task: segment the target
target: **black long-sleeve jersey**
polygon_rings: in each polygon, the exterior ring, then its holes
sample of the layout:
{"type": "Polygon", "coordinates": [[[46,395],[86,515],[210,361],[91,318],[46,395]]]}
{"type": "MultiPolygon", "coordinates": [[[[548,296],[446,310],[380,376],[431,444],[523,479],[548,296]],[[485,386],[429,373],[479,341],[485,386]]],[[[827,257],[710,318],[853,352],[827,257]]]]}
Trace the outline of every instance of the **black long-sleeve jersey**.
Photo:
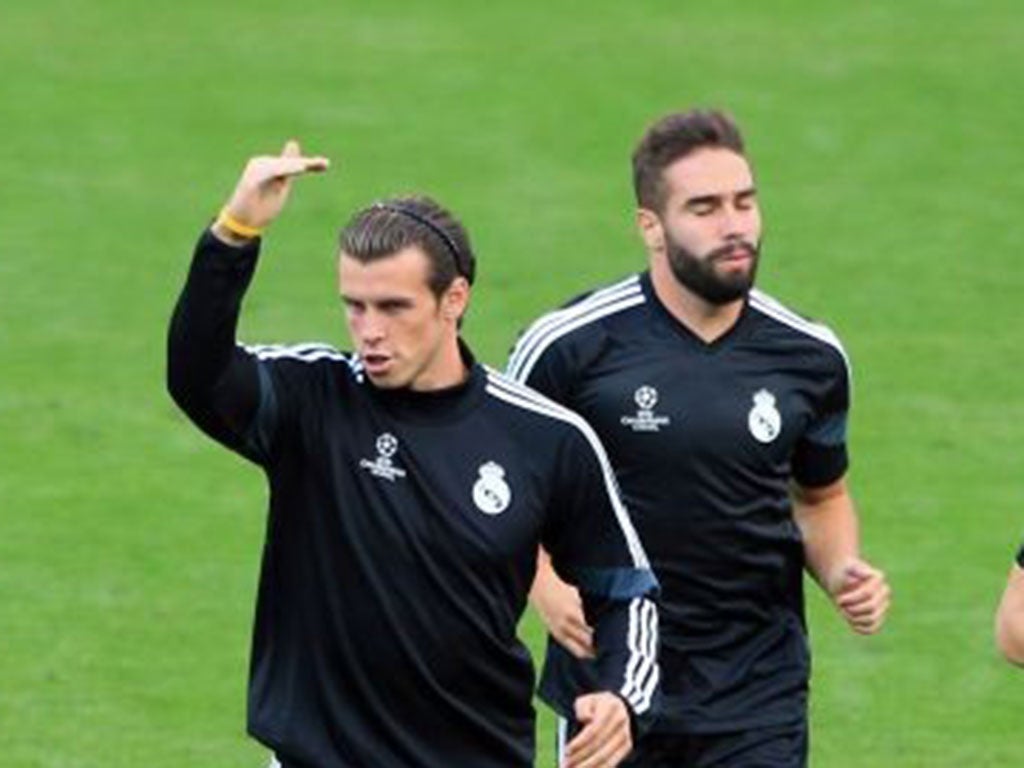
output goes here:
{"type": "MultiPolygon", "coordinates": [[[[510,358],[508,373],[584,416],[602,439],[662,590],[660,599],[662,692],[657,732],[720,732],[792,722],[805,716],[810,661],[804,621],[802,569],[804,562],[802,540],[791,511],[790,481],[817,488],[841,478],[847,467],[845,439],[850,382],[845,354],[832,332],[797,315],[759,291],[752,292],[735,327],[708,345],[676,321],[655,295],[646,272],[593,293],[537,320],[520,338],[510,358]]],[[[549,669],[563,681],[578,673],[578,665],[556,645],[549,644],[549,669]]]]}
{"type": "Polygon", "coordinates": [[[283,763],[317,768],[474,766],[531,766],[534,750],[533,665],[516,633],[542,541],[565,578],[581,587],[588,616],[596,622],[601,674],[595,686],[621,695],[635,717],[648,714],[657,683],[656,620],[649,596],[657,586],[619,496],[607,458],[592,430],[578,416],[473,361],[467,347],[462,350],[471,374],[462,385],[432,393],[377,389],[363,374],[359,359],[321,344],[247,347],[236,344],[235,332],[243,295],[255,269],[258,245],[232,249],[207,232],[200,240],[169,333],[168,385],[173,397],[202,430],[265,469],[271,497],[253,633],[248,706],[248,731],[280,756],[283,763]]]}

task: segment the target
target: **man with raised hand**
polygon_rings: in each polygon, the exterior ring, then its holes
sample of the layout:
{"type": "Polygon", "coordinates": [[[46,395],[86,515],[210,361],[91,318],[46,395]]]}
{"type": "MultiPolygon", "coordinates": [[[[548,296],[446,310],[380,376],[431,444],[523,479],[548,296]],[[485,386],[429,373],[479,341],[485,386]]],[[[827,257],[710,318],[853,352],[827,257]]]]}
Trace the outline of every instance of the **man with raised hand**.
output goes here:
{"type": "Polygon", "coordinates": [[[339,290],[355,352],[343,353],[323,344],[241,346],[234,340],[242,299],[256,267],[263,231],[280,213],[295,177],[328,169],[326,158],[303,156],[294,141],[280,155],[252,158],[218,219],[200,238],[169,332],[168,385],[173,397],[200,429],[264,469],[269,485],[269,513],[253,633],[248,708],[249,733],[272,749],[282,768],[440,767],[504,768],[534,765],[533,666],[515,631],[535,572],[538,547],[543,544],[560,576],[578,588],[598,657],[595,684],[574,699],[575,717],[583,724],[565,765],[575,768],[612,768],[629,752],[636,720],[648,717],[658,680],[654,579],[617,492],[607,457],[592,430],[578,416],[475,362],[458,331],[470,298],[476,263],[466,231],[450,213],[427,197],[382,200],[356,213],[340,235],[339,290]]]}
{"type": "MultiPolygon", "coordinates": [[[[519,338],[507,372],[585,417],[603,440],[660,585],[662,696],[659,717],[625,765],[682,768],[806,765],[809,664],[801,572],[805,565],[855,632],[870,634],[880,629],[890,600],[885,575],[861,556],[857,517],[846,481],[846,429],[850,387],[847,354],[834,334],[753,288],[761,247],[761,216],[753,174],[737,125],[723,112],[695,111],[667,116],[650,127],[632,155],[638,224],[650,269],[589,294],[538,320],[519,338]]],[[[553,635],[542,693],[564,717],[566,733],[575,731],[570,700],[592,671],[592,632],[574,588],[564,583],[542,558],[531,597],[553,635]]]]}

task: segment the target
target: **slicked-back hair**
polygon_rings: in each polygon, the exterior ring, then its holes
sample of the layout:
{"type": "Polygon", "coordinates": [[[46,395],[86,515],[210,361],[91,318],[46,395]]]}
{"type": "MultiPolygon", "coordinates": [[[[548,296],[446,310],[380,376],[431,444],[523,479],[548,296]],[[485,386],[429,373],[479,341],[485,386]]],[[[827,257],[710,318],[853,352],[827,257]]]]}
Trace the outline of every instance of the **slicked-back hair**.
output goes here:
{"type": "Polygon", "coordinates": [[[440,297],[458,276],[464,276],[471,285],[475,275],[475,259],[467,233],[459,221],[449,211],[428,196],[403,196],[380,201],[355,213],[339,235],[340,249],[344,254],[364,263],[391,256],[409,247],[419,247],[426,255],[430,265],[427,284],[436,297],[440,297]]]}
{"type": "Polygon", "coordinates": [[[648,127],[635,149],[632,156],[634,190],[639,207],[661,213],[667,198],[664,171],[676,161],[700,149],[707,148],[719,148],[731,150],[745,157],[743,140],[738,126],[731,116],[723,111],[694,109],[686,112],[673,113],[663,117],[648,127]]]}

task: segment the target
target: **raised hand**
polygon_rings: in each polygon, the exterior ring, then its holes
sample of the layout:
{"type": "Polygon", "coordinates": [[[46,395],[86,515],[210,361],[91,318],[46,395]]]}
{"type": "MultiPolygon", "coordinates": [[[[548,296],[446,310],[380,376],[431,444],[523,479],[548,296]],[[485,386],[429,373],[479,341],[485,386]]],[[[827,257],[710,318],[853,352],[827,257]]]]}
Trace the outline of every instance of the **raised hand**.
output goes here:
{"type": "Polygon", "coordinates": [[[298,142],[290,139],[284,146],[280,155],[256,156],[249,160],[232,194],[213,227],[214,234],[230,243],[256,236],[278,216],[287,200],[293,178],[308,173],[326,171],[331,162],[323,156],[303,156],[298,142]]]}

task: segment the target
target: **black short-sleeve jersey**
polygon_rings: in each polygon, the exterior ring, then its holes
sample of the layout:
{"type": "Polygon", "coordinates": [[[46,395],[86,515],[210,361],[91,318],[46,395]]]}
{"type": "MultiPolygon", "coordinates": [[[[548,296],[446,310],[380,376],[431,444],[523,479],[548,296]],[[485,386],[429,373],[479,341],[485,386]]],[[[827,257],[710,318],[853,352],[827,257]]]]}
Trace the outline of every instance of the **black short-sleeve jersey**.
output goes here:
{"type": "MultiPolygon", "coordinates": [[[[790,721],[803,716],[809,667],[803,613],[801,537],[791,511],[789,482],[821,487],[840,478],[847,468],[846,422],[849,399],[848,364],[841,346],[829,329],[800,317],[759,291],[752,291],[737,323],[726,335],[707,345],[673,318],[655,296],[647,273],[595,292],[539,319],[521,336],[509,360],[508,373],[578,412],[595,428],[607,448],[625,498],[661,586],[662,706],[657,731],[722,731],[790,721]]],[[[555,645],[550,652],[569,677],[577,665],[555,645]]]]}
{"type": "Polygon", "coordinates": [[[629,642],[639,632],[654,632],[630,604],[647,605],[655,583],[642,548],[620,501],[607,457],[592,430],[579,416],[478,363],[462,348],[470,376],[459,386],[431,393],[378,389],[365,377],[358,358],[321,344],[236,347],[233,337],[242,292],[254,267],[256,252],[231,249],[206,236],[201,242],[171,326],[168,381],[175,398],[204,430],[265,469],[271,498],[253,634],[249,694],[249,730],[288,761],[320,768],[376,766],[529,766],[534,758],[533,664],[515,632],[533,576],[538,544],[548,547],[563,576],[580,587],[589,616],[601,627],[601,689],[621,694],[637,717],[648,713],[658,678],[654,647],[629,642]]]}

